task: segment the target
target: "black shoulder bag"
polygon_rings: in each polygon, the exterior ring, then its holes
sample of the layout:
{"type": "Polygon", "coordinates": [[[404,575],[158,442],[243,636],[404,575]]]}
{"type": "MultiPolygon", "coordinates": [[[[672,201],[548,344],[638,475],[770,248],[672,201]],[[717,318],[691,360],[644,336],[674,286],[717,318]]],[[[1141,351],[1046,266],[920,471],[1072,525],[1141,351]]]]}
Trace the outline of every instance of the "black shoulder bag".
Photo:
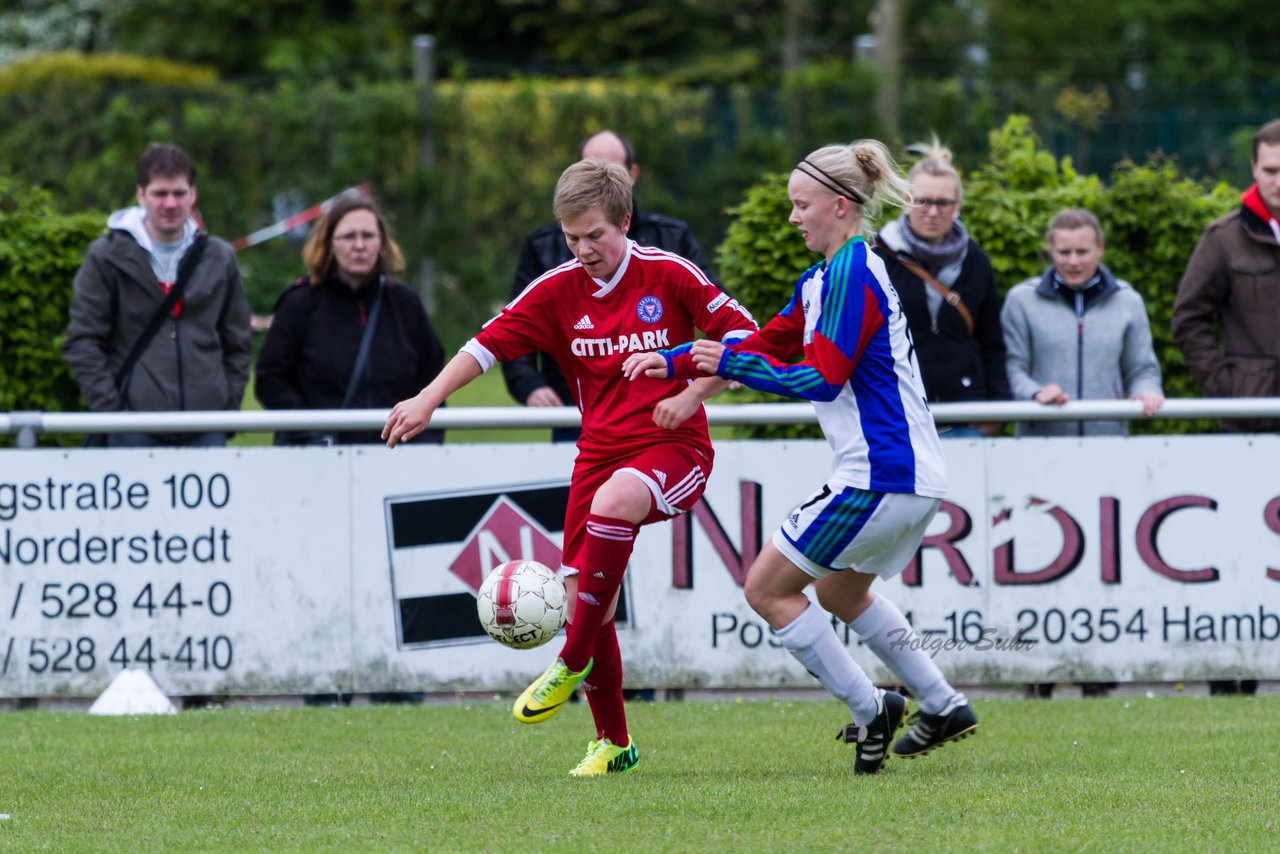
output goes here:
{"type": "MultiPolygon", "coordinates": [[[[115,385],[123,400],[124,392],[138,361],[177,303],[201,259],[207,240],[207,235],[199,234],[180,262],[177,279],[162,302],[153,313],[145,327],[116,373],[114,379],[115,385]]],[[[106,447],[106,434],[90,434],[85,441],[85,447],[106,447]]]]}

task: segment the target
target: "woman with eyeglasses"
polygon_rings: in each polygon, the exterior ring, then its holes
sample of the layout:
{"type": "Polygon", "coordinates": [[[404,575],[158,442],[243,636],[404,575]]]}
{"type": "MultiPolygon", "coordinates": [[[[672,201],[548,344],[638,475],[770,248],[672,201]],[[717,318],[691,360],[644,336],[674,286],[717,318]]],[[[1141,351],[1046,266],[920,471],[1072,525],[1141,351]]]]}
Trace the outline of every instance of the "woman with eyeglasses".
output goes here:
{"type": "MultiPolygon", "coordinates": [[[[301,253],[309,274],[293,282],[280,297],[256,366],[256,396],[266,409],[343,409],[388,408],[427,385],[444,367],[444,349],[416,292],[395,278],[405,269],[404,258],[378,206],[366,196],[351,194],[340,197],[316,224],[301,253]]],[[[380,432],[370,431],[277,434],[276,444],[381,444],[380,432]]],[[[417,441],[441,443],[443,431],[426,431],[417,441]]]]}
{"type": "MultiPolygon", "coordinates": [[[[1002,401],[1011,398],[1005,366],[1006,353],[1000,320],[1001,301],[990,260],[966,230],[958,217],[963,204],[962,182],[949,151],[934,138],[930,143],[913,146],[910,150],[921,156],[908,173],[912,198],[905,215],[885,225],[878,234],[877,251],[884,260],[892,284],[898,292],[916,350],[924,385],[930,402],[1002,401]]],[[[942,438],[969,438],[998,433],[1001,424],[938,425],[942,438]]]]}

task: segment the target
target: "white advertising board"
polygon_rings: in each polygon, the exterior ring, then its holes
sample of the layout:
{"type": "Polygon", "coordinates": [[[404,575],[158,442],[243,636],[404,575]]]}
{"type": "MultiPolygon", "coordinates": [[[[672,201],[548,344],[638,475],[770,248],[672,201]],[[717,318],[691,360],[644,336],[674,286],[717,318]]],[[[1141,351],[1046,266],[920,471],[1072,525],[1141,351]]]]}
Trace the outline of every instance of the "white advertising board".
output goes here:
{"type": "MultiPolygon", "coordinates": [[[[551,649],[515,652],[486,639],[475,620],[474,591],[490,567],[517,556],[557,562],[572,446],[512,444],[407,448],[271,448],[128,451],[5,451],[0,480],[0,696],[95,696],[125,667],[145,668],[168,695],[483,690],[519,688],[544,667],[551,649]]],[[[921,644],[959,684],[1087,680],[1166,680],[1244,676],[1280,679],[1280,437],[1202,436],[944,442],[951,490],[916,560],[898,579],[876,585],[914,621],[921,644]]],[[[628,575],[620,634],[629,685],[659,687],[811,687],[812,679],[782,649],[741,597],[746,565],[788,511],[823,482],[831,454],[822,442],[721,442],[706,496],[692,514],[641,532],[628,575]]],[[[893,679],[842,625],[835,627],[876,680],[893,679]]]]}

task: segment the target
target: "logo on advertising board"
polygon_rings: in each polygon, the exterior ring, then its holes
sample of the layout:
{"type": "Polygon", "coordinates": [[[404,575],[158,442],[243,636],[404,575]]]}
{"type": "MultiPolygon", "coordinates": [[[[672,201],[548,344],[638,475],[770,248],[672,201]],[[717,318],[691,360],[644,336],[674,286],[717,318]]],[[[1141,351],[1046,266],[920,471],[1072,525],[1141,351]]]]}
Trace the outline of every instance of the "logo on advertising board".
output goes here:
{"type": "MultiPolygon", "coordinates": [[[[462,491],[446,491],[385,498],[385,511],[389,549],[390,577],[398,647],[411,649],[489,641],[476,617],[476,593],[486,576],[498,565],[515,559],[535,560],[554,569],[560,566],[568,483],[558,482],[462,491]]],[[[626,620],[625,591],[616,618],[621,626],[626,620]]]]}

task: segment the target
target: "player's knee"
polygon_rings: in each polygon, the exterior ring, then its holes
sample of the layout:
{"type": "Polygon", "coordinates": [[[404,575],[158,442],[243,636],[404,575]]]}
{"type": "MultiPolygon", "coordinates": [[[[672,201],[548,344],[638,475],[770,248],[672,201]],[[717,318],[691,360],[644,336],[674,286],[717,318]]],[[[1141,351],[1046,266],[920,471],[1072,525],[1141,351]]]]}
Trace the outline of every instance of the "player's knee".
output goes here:
{"type": "Polygon", "coordinates": [[[863,613],[872,603],[874,596],[869,587],[862,583],[863,579],[857,575],[853,569],[849,569],[830,578],[849,583],[841,584],[818,584],[816,590],[818,603],[825,610],[847,623],[851,622],[863,613]]]}
{"type": "Polygon", "coordinates": [[[819,584],[815,591],[818,604],[825,610],[839,617],[841,616],[841,610],[839,598],[823,588],[819,584]]]}
{"type": "Polygon", "coordinates": [[[625,520],[637,524],[647,517],[653,505],[653,498],[647,486],[637,478],[624,472],[617,472],[594,495],[591,506],[591,514],[625,520]]]}
{"type": "Polygon", "coordinates": [[[757,614],[767,617],[772,610],[772,603],[776,597],[771,595],[759,574],[749,574],[744,586],[744,593],[747,603],[757,614]]]}
{"type": "Polygon", "coordinates": [[[869,606],[871,600],[869,592],[843,591],[836,592],[820,587],[816,590],[818,603],[823,609],[839,618],[845,622],[850,622],[869,606]]]}

